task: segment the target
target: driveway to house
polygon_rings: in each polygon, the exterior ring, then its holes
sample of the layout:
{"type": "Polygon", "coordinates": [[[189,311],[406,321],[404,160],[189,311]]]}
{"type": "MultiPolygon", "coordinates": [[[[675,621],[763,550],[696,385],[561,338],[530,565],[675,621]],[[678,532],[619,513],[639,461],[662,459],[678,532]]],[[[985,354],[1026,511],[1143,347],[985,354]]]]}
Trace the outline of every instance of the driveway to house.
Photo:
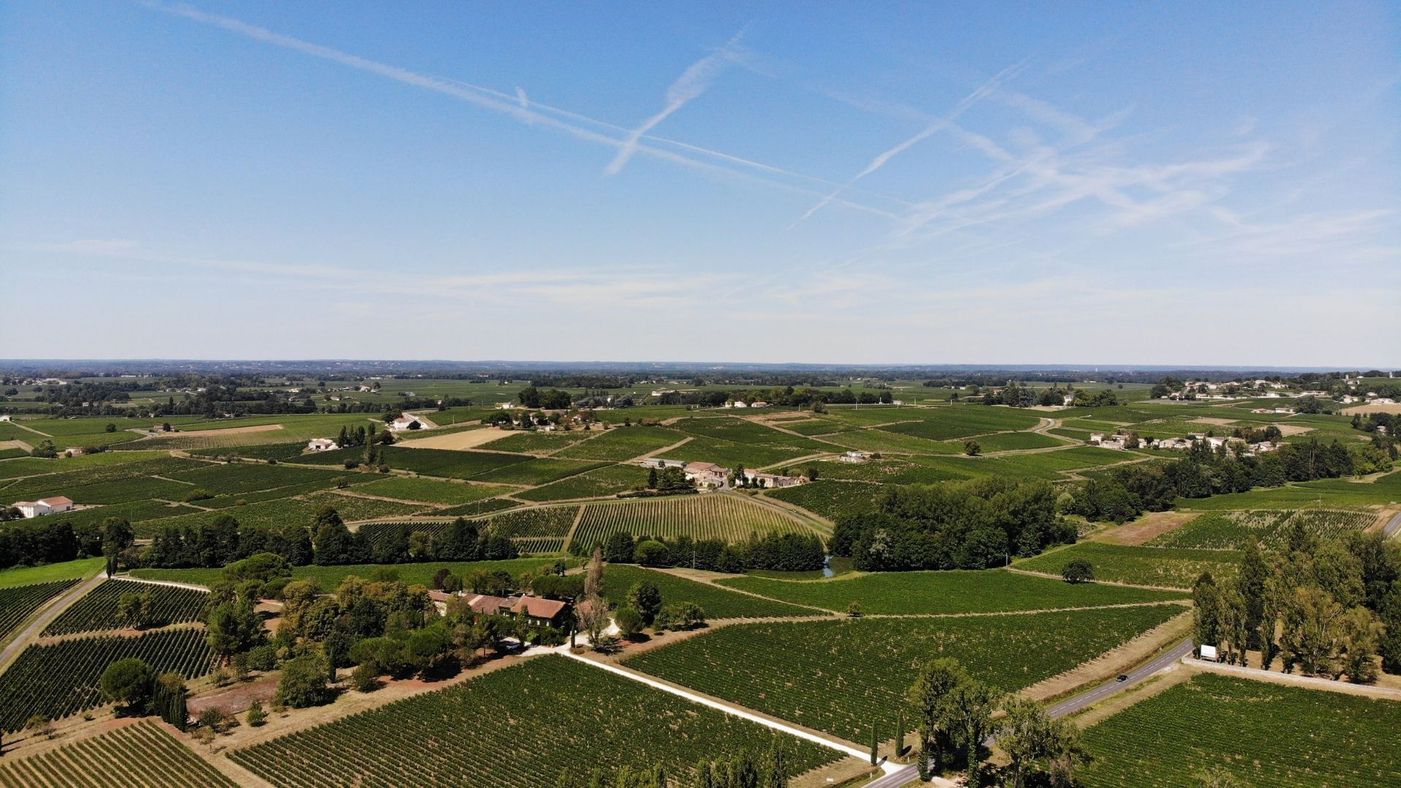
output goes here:
{"type": "MultiPolygon", "coordinates": [[[[1048,708],[1046,713],[1053,718],[1060,718],[1082,710],[1146,679],[1166,669],[1192,653],[1194,643],[1188,637],[1151,660],[1125,674],[1128,678],[1122,682],[1112,679],[1095,688],[1067,699],[1048,708]]],[[[913,764],[887,774],[865,786],[865,788],[897,788],[919,778],[917,769],[913,764]]]]}

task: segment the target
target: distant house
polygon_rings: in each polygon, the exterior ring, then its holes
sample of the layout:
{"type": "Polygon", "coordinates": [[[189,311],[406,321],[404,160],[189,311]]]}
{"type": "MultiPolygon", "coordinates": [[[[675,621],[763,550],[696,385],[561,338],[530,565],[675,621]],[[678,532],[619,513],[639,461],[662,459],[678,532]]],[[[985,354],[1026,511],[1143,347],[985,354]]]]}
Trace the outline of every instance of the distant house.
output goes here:
{"type": "Polygon", "coordinates": [[[56,513],[69,511],[73,510],[73,501],[65,496],[54,496],[32,501],[26,501],[16,502],[12,507],[19,510],[24,518],[31,518],[56,513]]]}
{"type": "Polygon", "coordinates": [[[501,410],[509,410],[513,409],[518,406],[513,402],[507,401],[505,402],[500,402],[496,403],[495,408],[501,410]]]}
{"type": "Polygon", "coordinates": [[[314,438],[309,441],[305,450],[312,452],[320,452],[334,450],[340,447],[332,440],[325,438],[314,438]]]}
{"type": "Polygon", "coordinates": [[[761,400],[757,400],[750,403],[749,406],[751,408],[763,408],[768,407],[769,403],[761,400]]]}
{"type": "Polygon", "coordinates": [[[685,461],[657,458],[647,458],[642,460],[638,463],[641,467],[661,469],[668,468],[684,468],[688,465],[685,461]]]}
{"type": "Polygon", "coordinates": [[[749,483],[762,488],[773,489],[795,486],[803,483],[804,479],[799,477],[759,472],[746,468],[743,472],[744,479],[749,483]]]}
{"type": "Polygon", "coordinates": [[[1092,433],[1089,437],[1089,443],[1093,445],[1100,445],[1103,441],[1105,436],[1101,433],[1092,433]]]}
{"type": "Polygon", "coordinates": [[[1213,645],[1204,645],[1199,646],[1199,658],[1206,661],[1210,661],[1214,662],[1219,661],[1218,649],[1213,645]]]}
{"type": "Polygon", "coordinates": [[[12,417],[7,414],[3,414],[5,415],[0,415],[0,422],[12,422],[12,417]]]}
{"type": "Polygon", "coordinates": [[[694,481],[697,485],[705,487],[723,487],[726,483],[728,476],[728,471],[723,467],[713,463],[705,462],[693,462],[685,464],[684,471],[687,479],[694,481]]]}
{"type": "Polygon", "coordinates": [[[404,413],[395,419],[388,425],[388,429],[393,432],[398,432],[421,429],[423,425],[421,421],[416,417],[408,413],[404,413]]]}
{"type": "Polygon", "coordinates": [[[732,402],[726,403],[725,407],[732,408],[746,408],[750,407],[747,403],[741,400],[736,400],[732,402]]]}
{"type": "Polygon", "coordinates": [[[842,462],[855,464],[860,463],[865,463],[871,459],[870,453],[862,451],[851,450],[843,453],[838,459],[842,462]]]}

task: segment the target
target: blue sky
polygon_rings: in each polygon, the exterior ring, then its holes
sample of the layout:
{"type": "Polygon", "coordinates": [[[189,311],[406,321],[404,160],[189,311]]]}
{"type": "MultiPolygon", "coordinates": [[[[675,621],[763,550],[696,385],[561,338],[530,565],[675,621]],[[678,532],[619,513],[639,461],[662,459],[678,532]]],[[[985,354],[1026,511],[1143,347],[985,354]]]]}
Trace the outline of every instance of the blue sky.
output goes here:
{"type": "Polygon", "coordinates": [[[1057,363],[1397,365],[1401,278],[1401,6],[1385,3],[932,3],[597,4],[76,3],[12,2],[0,7],[0,245],[7,291],[0,357],[396,358],[919,363],[1057,363]]]}

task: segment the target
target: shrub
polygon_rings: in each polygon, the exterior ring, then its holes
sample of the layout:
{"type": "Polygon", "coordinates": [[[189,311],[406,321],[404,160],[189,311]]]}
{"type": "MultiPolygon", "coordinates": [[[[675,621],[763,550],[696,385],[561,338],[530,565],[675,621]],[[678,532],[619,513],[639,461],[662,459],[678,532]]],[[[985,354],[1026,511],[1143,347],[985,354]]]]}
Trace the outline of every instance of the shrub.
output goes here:
{"type": "Polygon", "coordinates": [[[628,605],[620,608],[615,612],[614,619],[622,635],[626,638],[635,638],[644,628],[643,616],[636,610],[628,605]]]}
{"type": "Polygon", "coordinates": [[[1095,578],[1092,564],[1086,559],[1072,559],[1062,570],[1062,578],[1069,583],[1077,583],[1092,582],[1095,578]]]}
{"type": "Polygon", "coordinates": [[[356,666],[352,672],[350,681],[351,685],[355,690],[367,693],[378,689],[380,685],[375,667],[370,663],[366,662],[356,666]]]}
{"type": "Polygon", "coordinates": [[[266,713],[260,700],[254,700],[247,711],[246,718],[247,724],[251,727],[260,727],[266,724],[266,713]]]}
{"type": "Polygon", "coordinates": [[[329,666],[325,657],[318,653],[311,653],[289,660],[284,664],[276,695],[277,700],[286,706],[293,708],[302,708],[324,704],[333,700],[334,694],[327,682],[329,666]]]}

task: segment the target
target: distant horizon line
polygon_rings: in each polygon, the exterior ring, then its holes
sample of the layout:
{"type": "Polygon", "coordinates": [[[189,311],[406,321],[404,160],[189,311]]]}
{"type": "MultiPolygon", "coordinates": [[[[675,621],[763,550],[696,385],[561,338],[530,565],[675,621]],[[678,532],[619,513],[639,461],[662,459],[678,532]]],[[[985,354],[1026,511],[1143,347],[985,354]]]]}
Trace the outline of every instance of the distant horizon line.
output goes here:
{"type": "Polygon", "coordinates": [[[870,369],[875,370],[905,369],[1062,370],[1084,371],[1107,370],[1119,371],[1152,370],[1259,371],[1301,372],[1401,371],[1401,366],[1385,365],[1332,365],[1156,363],[1014,362],[796,362],[650,360],[583,360],[445,359],[347,358],[343,357],[269,358],[154,357],[96,358],[33,357],[28,358],[0,358],[0,367],[11,365],[62,365],[216,364],[273,365],[317,364],[411,365],[506,367],[548,366],[553,367],[605,367],[746,368],[870,369]]]}

